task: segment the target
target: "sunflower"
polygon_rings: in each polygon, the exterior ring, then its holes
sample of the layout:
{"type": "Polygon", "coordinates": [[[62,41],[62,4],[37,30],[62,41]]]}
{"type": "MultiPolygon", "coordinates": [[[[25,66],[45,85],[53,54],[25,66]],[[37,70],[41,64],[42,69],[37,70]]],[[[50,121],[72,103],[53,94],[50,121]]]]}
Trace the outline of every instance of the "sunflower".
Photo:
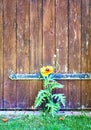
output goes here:
{"type": "Polygon", "coordinates": [[[40,71],[43,77],[44,76],[48,76],[50,74],[54,73],[54,68],[51,66],[43,66],[40,70],[40,71]]]}

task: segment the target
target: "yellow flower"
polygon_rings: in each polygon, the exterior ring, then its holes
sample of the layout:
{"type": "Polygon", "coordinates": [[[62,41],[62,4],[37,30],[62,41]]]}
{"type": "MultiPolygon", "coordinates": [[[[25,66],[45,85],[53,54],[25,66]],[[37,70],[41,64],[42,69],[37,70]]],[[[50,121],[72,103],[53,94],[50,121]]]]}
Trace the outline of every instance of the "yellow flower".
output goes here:
{"type": "Polygon", "coordinates": [[[40,71],[43,77],[44,76],[48,76],[50,74],[54,73],[54,68],[51,66],[43,66],[40,70],[40,71]]]}

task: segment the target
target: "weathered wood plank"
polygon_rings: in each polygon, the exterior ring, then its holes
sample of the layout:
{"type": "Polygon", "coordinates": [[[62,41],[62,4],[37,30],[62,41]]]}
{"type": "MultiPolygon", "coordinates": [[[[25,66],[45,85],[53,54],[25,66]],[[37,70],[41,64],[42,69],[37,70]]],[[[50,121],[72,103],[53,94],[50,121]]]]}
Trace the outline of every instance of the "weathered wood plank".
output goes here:
{"type": "MultiPolygon", "coordinates": [[[[30,6],[29,8],[30,5],[29,0],[17,0],[17,73],[29,73],[29,43],[30,39],[29,32],[30,24],[29,26],[30,22],[29,24],[30,19],[29,21],[30,17],[29,19],[30,9],[29,10],[30,6]]],[[[29,106],[29,81],[18,81],[17,84],[17,108],[28,108],[29,106]]]]}
{"type": "MultiPolygon", "coordinates": [[[[43,56],[43,52],[42,37],[42,31],[43,33],[42,28],[43,24],[42,19],[43,7],[42,0],[36,0],[34,1],[30,1],[30,73],[36,73],[40,71],[40,68],[42,64],[43,56]]],[[[30,84],[30,106],[32,107],[34,103],[35,98],[38,92],[42,87],[42,82],[40,81],[31,81],[30,84]]]]}
{"type": "MultiPolygon", "coordinates": [[[[40,69],[43,64],[43,0],[38,0],[37,7],[38,22],[38,34],[37,32],[38,37],[37,48],[36,58],[37,56],[37,67],[36,65],[37,72],[40,72],[40,69]]],[[[42,89],[43,89],[43,82],[41,81],[37,81],[37,94],[39,90],[42,89]]]]}
{"type": "Polygon", "coordinates": [[[58,63],[55,63],[59,65],[57,65],[58,67],[58,71],[60,68],[60,72],[63,73],[67,73],[68,69],[68,62],[67,64],[68,58],[68,2],[65,0],[63,0],[59,1],[61,0],[56,0],[56,51],[57,57],[56,62],[58,63]]]}
{"type": "Polygon", "coordinates": [[[4,107],[3,106],[2,102],[3,100],[2,96],[3,98],[3,4],[2,0],[0,2],[0,108],[4,107]]]}
{"type": "MultiPolygon", "coordinates": [[[[56,58],[55,56],[56,62],[55,60],[56,64],[56,71],[60,72],[61,73],[67,73],[68,69],[68,1],[66,0],[56,0],[56,58]]],[[[57,92],[58,93],[63,92],[65,94],[66,98],[66,108],[67,106],[69,98],[68,100],[69,96],[68,98],[68,87],[67,83],[69,82],[65,81],[61,81],[62,84],[64,84],[64,86],[63,90],[57,89],[56,93],[57,92]]]]}
{"type": "MultiPolygon", "coordinates": [[[[88,58],[89,56],[88,63],[88,72],[91,72],[91,0],[89,0],[89,39],[88,52],[88,58]]],[[[89,100],[88,107],[91,108],[91,79],[88,83],[90,88],[89,95],[89,100]]]]}
{"type": "Polygon", "coordinates": [[[43,65],[54,65],[55,63],[54,59],[55,53],[55,45],[56,47],[55,40],[55,0],[44,0],[43,3],[43,65]]]}
{"type": "Polygon", "coordinates": [[[8,77],[8,76],[11,70],[12,71],[16,72],[16,23],[15,25],[16,19],[16,1],[14,0],[15,1],[7,0],[3,0],[4,7],[4,11],[3,18],[4,16],[3,22],[4,20],[3,24],[4,30],[3,42],[4,48],[3,47],[4,53],[4,90],[3,94],[4,98],[4,108],[15,108],[16,106],[16,84],[15,80],[13,83],[8,77]]]}
{"type": "MultiPolygon", "coordinates": [[[[36,58],[36,52],[37,38],[37,33],[38,29],[37,24],[38,19],[37,18],[37,1],[30,1],[30,73],[35,73],[36,71],[36,60],[37,56],[36,58]]],[[[37,82],[33,81],[30,81],[30,96],[29,97],[30,101],[30,105],[31,109],[34,103],[36,92],[36,90],[37,82]]]]}
{"type": "MultiPolygon", "coordinates": [[[[55,66],[55,62],[56,50],[56,24],[55,22],[56,18],[55,20],[56,16],[56,9],[55,11],[56,0],[44,0],[43,3],[43,63],[44,67],[46,65],[50,65],[55,66]]],[[[56,91],[57,90],[52,91],[55,93],[56,91]]]]}
{"type": "MultiPolygon", "coordinates": [[[[91,43],[90,36],[91,28],[91,24],[90,26],[91,21],[90,10],[91,12],[90,7],[91,9],[90,5],[90,1],[88,0],[83,0],[82,3],[82,72],[91,72],[91,43]]],[[[82,108],[91,108],[91,81],[82,81],[82,108]]]]}
{"type": "Polygon", "coordinates": [[[37,63],[36,68],[38,73],[40,70],[40,68],[43,64],[43,0],[38,0],[37,5],[37,14],[38,20],[37,24],[38,26],[38,30],[37,34],[38,38],[36,49],[36,57],[37,63]]]}
{"type": "MultiPolygon", "coordinates": [[[[91,1],[89,1],[89,39],[88,52],[88,58],[89,56],[88,65],[88,72],[91,72],[91,1]]],[[[91,83],[90,84],[91,86],[91,83]]]]}
{"type": "MultiPolygon", "coordinates": [[[[81,58],[81,0],[78,1],[74,0],[75,1],[71,0],[69,2],[69,73],[73,73],[80,72],[81,70],[81,64],[80,66],[81,58]]],[[[80,86],[80,81],[70,81],[69,84],[69,108],[79,108],[81,103],[80,100],[80,93],[81,95],[80,86]]]]}

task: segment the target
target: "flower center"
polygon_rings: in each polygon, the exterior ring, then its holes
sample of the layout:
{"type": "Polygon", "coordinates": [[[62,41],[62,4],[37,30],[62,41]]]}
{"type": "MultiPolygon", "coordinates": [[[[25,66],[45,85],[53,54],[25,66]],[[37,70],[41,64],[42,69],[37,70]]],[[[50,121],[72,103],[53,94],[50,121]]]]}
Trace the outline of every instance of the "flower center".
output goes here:
{"type": "Polygon", "coordinates": [[[46,68],[46,71],[50,71],[50,69],[48,68],[46,68]]]}

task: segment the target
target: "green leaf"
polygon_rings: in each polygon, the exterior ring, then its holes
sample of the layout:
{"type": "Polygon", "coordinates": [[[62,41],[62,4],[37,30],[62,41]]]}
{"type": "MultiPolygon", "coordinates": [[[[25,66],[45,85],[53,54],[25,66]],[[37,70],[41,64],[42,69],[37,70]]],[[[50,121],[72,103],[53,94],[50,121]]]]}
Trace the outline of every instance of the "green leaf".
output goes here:
{"type": "Polygon", "coordinates": [[[48,98],[50,95],[49,91],[45,90],[40,90],[35,100],[34,107],[35,105],[35,108],[39,106],[47,99],[48,99],[48,98]]]}
{"type": "Polygon", "coordinates": [[[65,86],[59,83],[56,83],[52,85],[52,89],[57,88],[63,88],[65,86]]]}
{"type": "Polygon", "coordinates": [[[63,88],[65,86],[55,81],[47,80],[44,82],[44,87],[45,85],[47,89],[48,88],[50,87],[51,90],[57,88],[63,88]]]}
{"type": "Polygon", "coordinates": [[[53,93],[52,98],[57,99],[57,100],[59,103],[60,101],[65,108],[65,100],[66,96],[65,98],[64,94],[54,94],[53,93]]]}
{"type": "Polygon", "coordinates": [[[54,117],[54,116],[56,113],[60,108],[60,104],[58,103],[53,103],[51,100],[50,102],[46,104],[47,110],[47,112],[48,110],[50,114],[54,117]]]}

